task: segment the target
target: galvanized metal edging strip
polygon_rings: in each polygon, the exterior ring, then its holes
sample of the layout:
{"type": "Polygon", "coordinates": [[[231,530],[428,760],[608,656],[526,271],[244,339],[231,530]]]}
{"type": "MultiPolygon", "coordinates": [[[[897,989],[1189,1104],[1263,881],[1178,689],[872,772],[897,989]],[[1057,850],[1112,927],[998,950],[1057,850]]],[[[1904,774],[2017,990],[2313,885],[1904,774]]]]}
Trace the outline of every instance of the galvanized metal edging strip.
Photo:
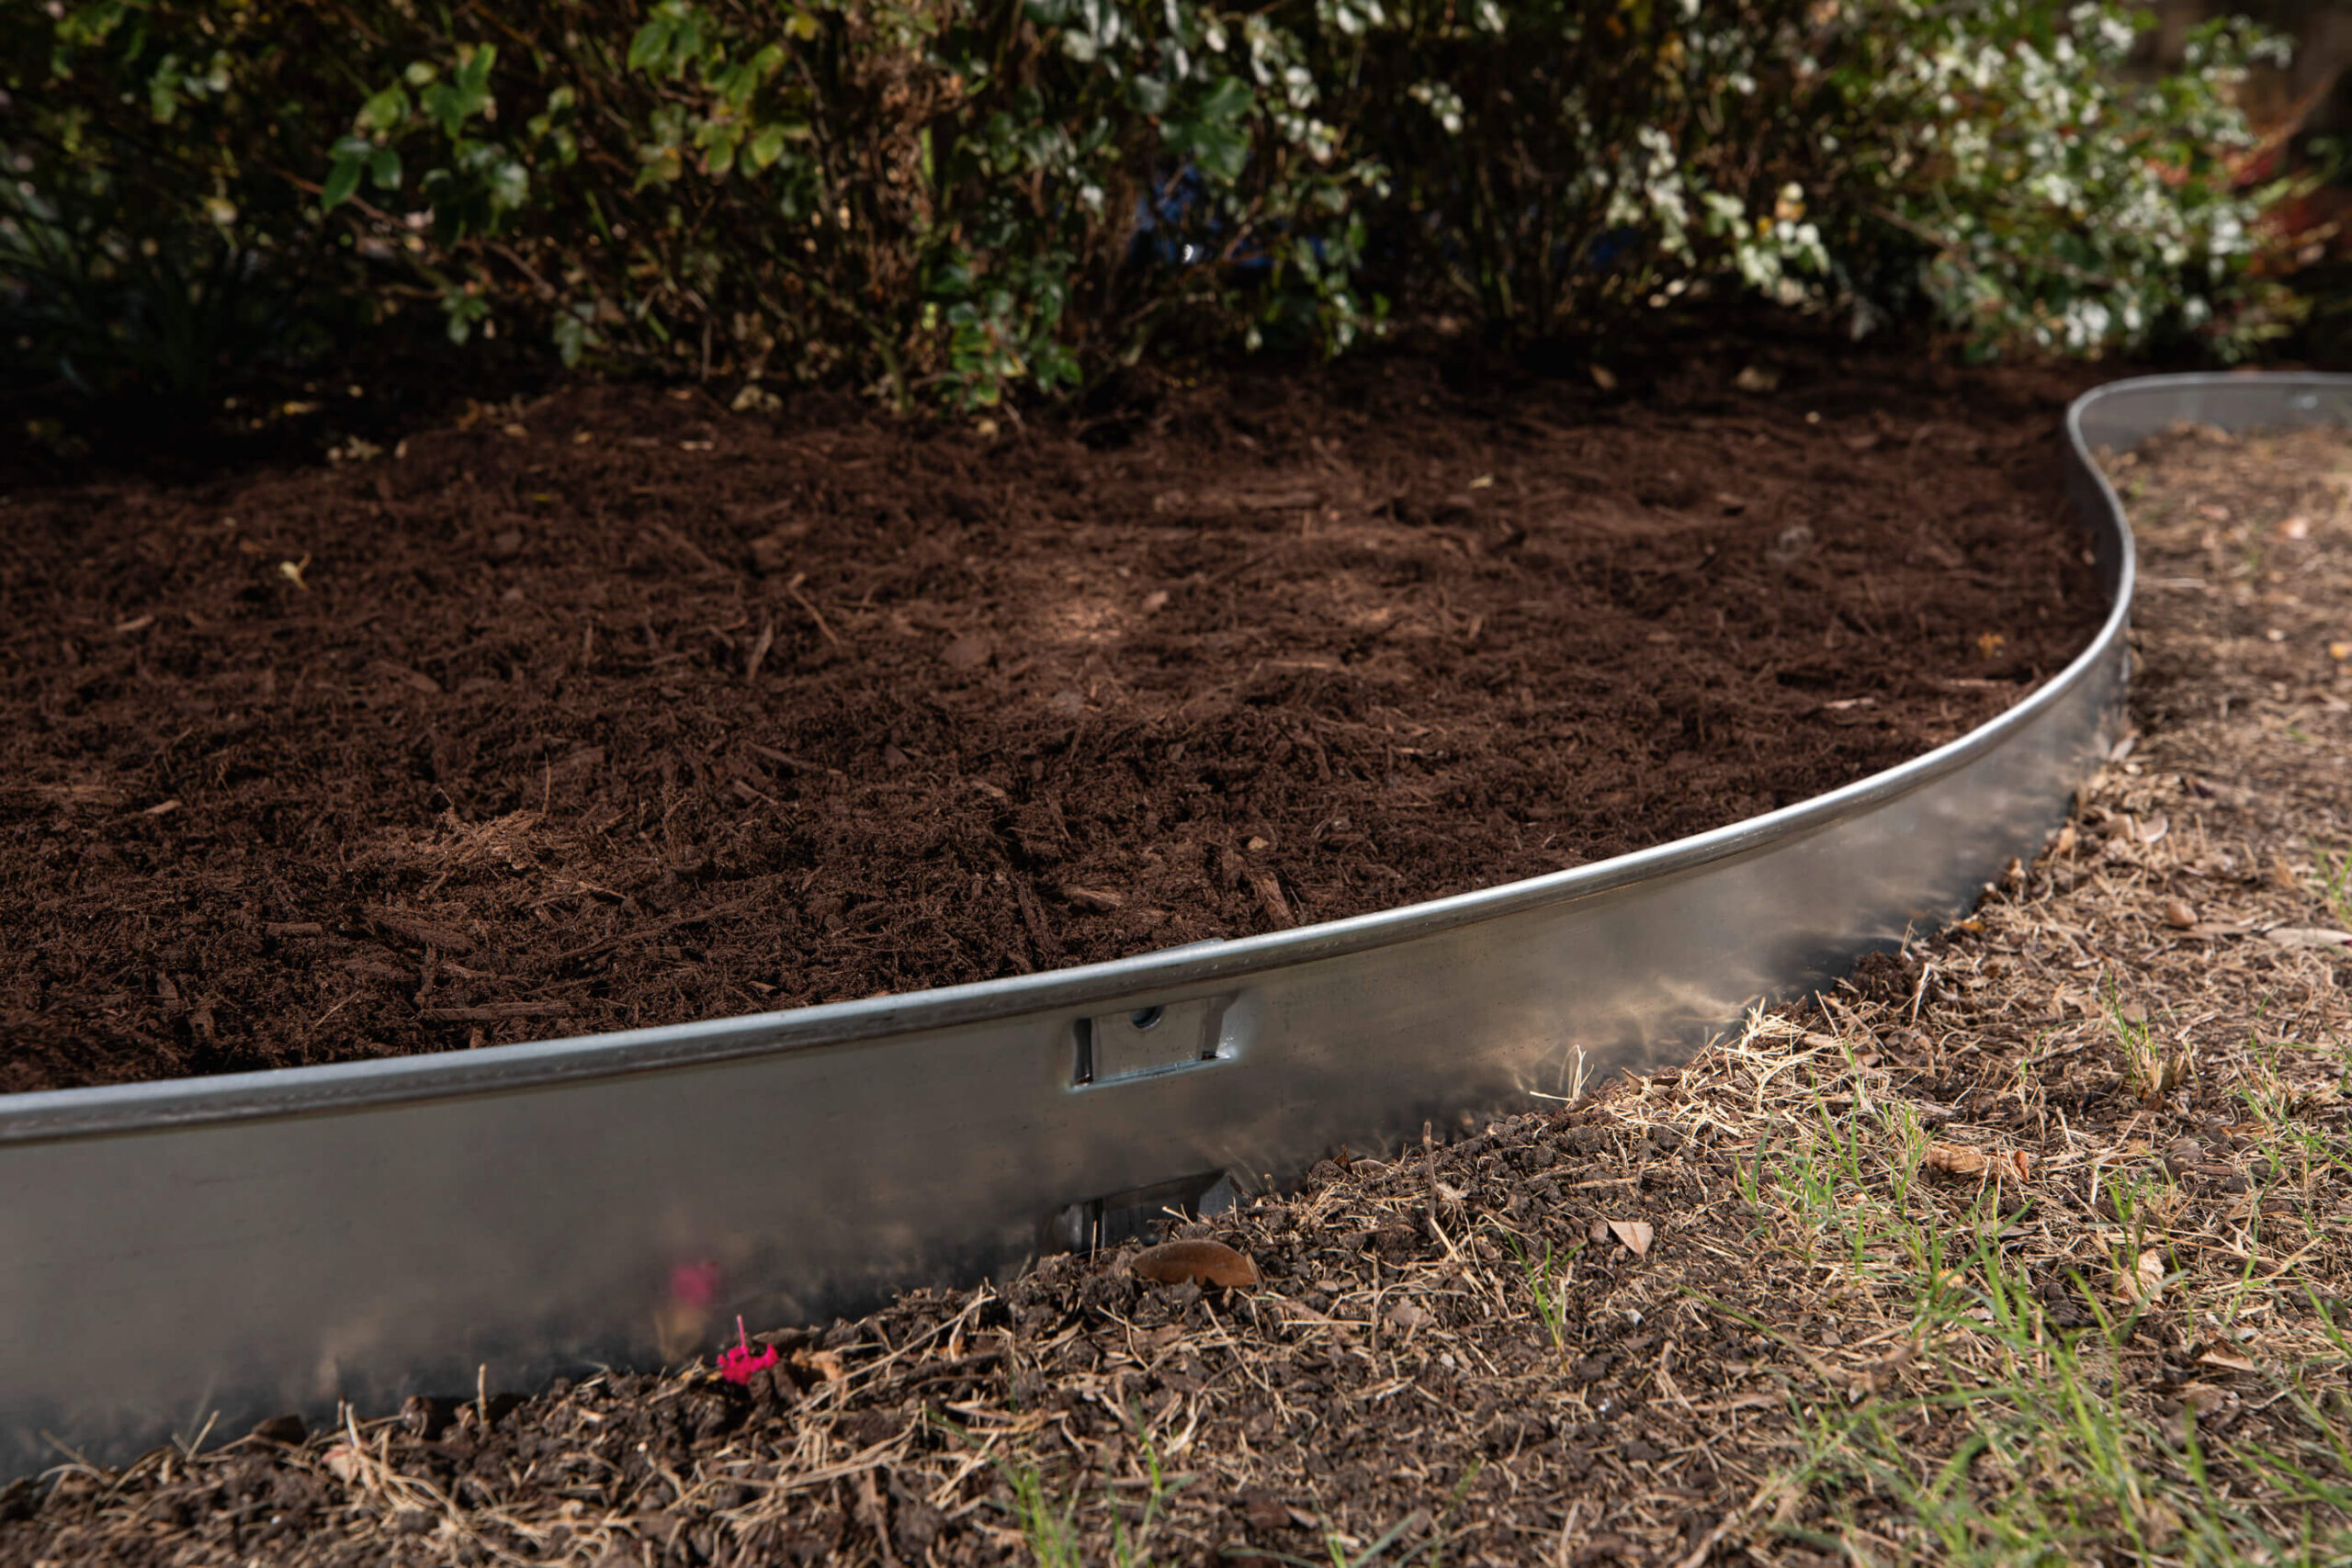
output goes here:
{"type": "Polygon", "coordinates": [[[1369,952],[1442,931],[1603,893],[1692,869],[1814,829],[1941,778],[1998,748],[2094,678],[2124,633],[2133,570],[2127,532],[2104,567],[2112,607],[2097,637],[2064,670],[1997,718],[1913,761],[1784,808],[1607,861],[1435,900],[1303,928],[992,981],[769,1013],[472,1051],[0,1098],[0,1144],[451,1096],[712,1063],[734,1057],[981,1022],[1037,1009],[1068,1010],[1128,989],[1187,988],[1304,962],[1369,952]]]}
{"type": "Polygon", "coordinates": [[[2069,481],[2100,560],[2110,614],[2081,657],[1996,720],[1911,762],[1792,807],[1607,863],[1339,922],[1014,979],[779,1013],[435,1056],[0,1099],[0,1475],[54,1461],[57,1440],[97,1459],[282,1410],[381,1409],[409,1392],[521,1385],[591,1363],[649,1363],[707,1351],[719,1323],[819,1318],[910,1284],[969,1281],[1164,1199],[1283,1180],[1340,1141],[1374,1148],[1435,1117],[1495,1110],[1611,1070],[1678,1061],[1758,997],[1790,995],[1967,905],[2012,854],[2030,854],[2112,740],[2126,674],[2133,552],[2118,500],[2089,457],[2185,418],[2233,426],[2352,422],[2352,377],[2155,377],[2099,389],[2067,412],[2069,481]]]}

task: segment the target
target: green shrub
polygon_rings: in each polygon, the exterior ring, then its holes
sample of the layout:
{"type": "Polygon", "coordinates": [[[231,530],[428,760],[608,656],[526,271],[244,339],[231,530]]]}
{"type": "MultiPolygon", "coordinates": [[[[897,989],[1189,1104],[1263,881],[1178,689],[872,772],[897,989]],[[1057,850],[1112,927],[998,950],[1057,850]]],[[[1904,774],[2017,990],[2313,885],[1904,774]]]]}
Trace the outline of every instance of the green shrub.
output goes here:
{"type": "Polygon", "coordinates": [[[121,4],[76,7],[17,6],[0,10],[0,152],[12,176],[0,182],[0,323],[10,355],[92,390],[187,390],[209,385],[235,363],[299,355],[319,342],[352,280],[310,288],[313,269],[290,262],[319,227],[318,212],[290,176],[317,160],[329,122],[299,98],[277,103],[271,85],[288,58],[326,50],[325,37],[292,31],[266,42],[246,12],[227,8],[219,26],[192,7],[164,16],[121,4]]]}
{"type": "Polygon", "coordinates": [[[452,339],[521,333],[560,355],[771,380],[852,377],[901,403],[992,404],[1017,388],[1064,389],[1166,338],[1338,350],[1379,329],[1392,308],[1462,312],[1521,343],[1603,328],[1689,294],[1748,288],[1783,304],[1847,310],[1859,326],[1925,308],[1967,328],[1986,349],[2018,341],[2079,354],[2185,333],[2235,353],[2272,325],[2244,284],[2257,197],[2236,187],[2228,160],[2248,139],[2227,95],[2257,39],[2211,28],[2179,75],[2133,85],[2116,70],[2133,22],[2120,5],[1804,0],[1278,0],[1250,10],[1182,0],[64,0],[0,14],[1,148],[16,176],[0,197],[0,279],[9,354],[89,388],[198,388],[232,369],[324,352],[371,322],[435,311],[452,339]]]}
{"type": "Polygon", "coordinates": [[[2276,191],[2242,189],[2233,162],[2256,144],[2233,100],[2248,63],[2283,47],[2242,22],[2212,22],[2190,37],[2181,71],[2155,81],[2133,81],[2124,60],[2148,13],[2116,4],[2052,4],[2048,0],[1836,0],[1577,5],[1548,2],[1486,11],[1493,29],[1422,19],[1453,6],[1404,7],[1383,73],[1366,80],[1374,102],[1408,96],[1433,112],[1387,130],[1374,142],[1398,175],[1398,207],[1374,220],[1374,232],[1428,236],[1416,274],[1518,335],[1542,337],[1572,321],[1604,325],[1642,304],[1731,283],[1787,305],[1843,310],[1859,333],[1921,308],[1966,333],[1980,354],[2018,344],[2076,355],[2190,336],[2232,358],[2282,329],[2279,290],[2247,279],[2257,215],[2276,191]]]}
{"type": "Polygon", "coordinates": [[[2077,355],[2188,336],[2233,359],[2285,330],[2293,310],[2280,289],[2247,276],[2260,215],[2284,187],[2245,188],[2236,170],[2256,142],[2233,99],[2252,61],[2285,58],[2285,42],[2233,19],[2207,23],[2189,37],[2180,72],[2154,81],[2135,80],[2124,66],[2137,30],[2150,14],[2114,4],[2054,6],[2044,0],[1980,0],[1965,6],[1896,4],[1896,27],[1850,26],[1824,54],[1817,120],[1826,186],[1838,194],[1832,250],[1858,324],[1866,326],[1916,292],[1985,351],[2013,342],[2077,355]]]}
{"type": "Polygon", "coordinates": [[[1802,52],[1807,7],[1803,0],[1721,0],[1704,6],[1667,0],[1544,0],[1513,6],[1407,0],[1349,67],[1356,85],[1354,113],[1393,181],[1370,226],[1407,248],[1395,288],[1420,307],[1463,309],[1516,340],[1540,340],[1574,327],[1597,328],[1708,278],[1741,277],[1764,288],[1826,266],[1815,231],[1801,224],[1755,226],[1748,215],[1773,210],[1792,179],[1803,177],[1807,132],[1789,100],[1792,63],[1802,52]]]}

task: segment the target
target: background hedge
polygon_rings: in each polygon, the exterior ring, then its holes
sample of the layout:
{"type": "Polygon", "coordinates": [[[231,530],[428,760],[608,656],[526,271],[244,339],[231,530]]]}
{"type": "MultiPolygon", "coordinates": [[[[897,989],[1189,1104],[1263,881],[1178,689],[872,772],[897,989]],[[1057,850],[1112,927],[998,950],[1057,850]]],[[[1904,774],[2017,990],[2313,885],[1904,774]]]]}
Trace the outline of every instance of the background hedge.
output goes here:
{"type": "Polygon", "coordinates": [[[2257,143],[2233,99],[2249,64],[2281,47],[2236,21],[2201,28],[2178,67],[2153,79],[2122,69],[2141,19],[2121,5],[2005,0],[1276,0],[1248,9],[1172,0],[84,0],[0,10],[6,103],[0,109],[0,308],[12,369],[96,391],[200,389],[260,366],[328,356],[375,327],[435,314],[452,340],[519,339],[571,361],[650,364],[763,383],[849,378],[895,401],[989,405],[1018,388],[1063,389],[1167,342],[1343,350],[1399,311],[1448,314],[1520,344],[1603,331],[1683,298],[1742,290],[1871,328],[1892,317],[1933,315],[1988,351],[2021,342],[2080,354],[2178,339],[2229,358],[2285,329],[2295,303],[2255,265],[2267,190],[2240,177],[2257,143]]]}

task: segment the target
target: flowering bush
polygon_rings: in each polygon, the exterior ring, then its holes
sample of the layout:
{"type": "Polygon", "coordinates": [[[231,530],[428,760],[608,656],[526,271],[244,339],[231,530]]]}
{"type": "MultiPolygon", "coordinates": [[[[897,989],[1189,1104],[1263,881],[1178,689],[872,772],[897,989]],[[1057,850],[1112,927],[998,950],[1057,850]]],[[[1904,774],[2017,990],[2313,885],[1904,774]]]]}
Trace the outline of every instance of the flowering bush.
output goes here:
{"type": "MultiPolygon", "coordinates": [[[[588,353],[729,370],[746,378],[868,373],[902,401],[924,390],[986,404],[1020,381],[1051,389],[1138,347],[1158,322],[1187,307],[1230,310],[1237,272],[1267,318],[1296,316],[1333,347],[1349,341],[1350,184],[1370,176],[1333,154],[1295,36],[1257,16],[1093,0],[825,0],[779,6],[745,0],[558,0],[471,7],[452,20],[397,0],[216,6],[202,0],[92,0],[0,18],[9,75],[5,150],[22,177],[0,215],[0,275],[14,285],[17,346],[88,377],[153,372],[96,304],[109,294],[171,295],[193,270],[361,299],[391,314],[429,303],[458,341],[527,326],[571,362],[588,353]]],[[[227,291],[207,281],[178,291],[209,301],[227,291]]]]}
{"type": "Polygon", "coordinates": [[[1781,184],[1764,152],[1775,110],[1770,86],[1796,49],[1805,10],[1801,0],[1716,0],[1712,4],[1558,0],[1459,5],[1451,0],[1372,0],[1358,32],[1324,40],[1332,118],[1374,155],[1377,181],[1359,206],[1373,241],[1371,276],[1386,292],[1420,309],[1464,310],[1515,339],[1542,339],[1573,326],[1605,324],[1614,313],[1715,274],[1769,279],[1824,263],[1811,234],[1749,226],[1747,214],[1770,208],[1781,184]]]}
{"type": "Polygon", "coordinates": [[[2179,73],[2134,85],[2117,70],[2136,16],[2120,5],[2004,0],[1278,0],[1248,8],[1192,0],[486,0],[452,12],[396,0],[53,0],[0,12],[1,148],[15,175],[0,191],[0,288],[10,355],[87,386],[194,387],[261,358],[318,353],[372,321],[433,311],[455,341],[522,333],[560,355],[725,374],[742,382],[854,376],[896,400],[989,405],[1016,388],[1063,389],[1170,335],[1339,350],[1378,330],[1393,309],[1464,312],[1521,342],[1593,328],[1694,292],[1749,289],[1788,305],[1846,310],[1860,328],[1923,307],[1968,328],[1986,348],[2018,341],[2080,354],[2185,332],[2236,353],[2267,327],[2244,286],[2255,195],[2234,182],[2231,155],[2248,143],[2231,85],[2263,40],[2232,26],[2208,29],[2179,73]]]}
{"type": "Polygon", "coordinates": [[[2180,71],[2154,81],[2133,80],[2124,62],[2147,13],[2110,3],[2055,6],[2040,0],[1982,0],[1964,8],[1900,4],[1898,28],[1849,25],[1823,50],[1821,141],[1829,185],[1841,197],[1838,276],[1863,326],[1916,290],[1985,349],[2015,341],[2076,355],[2144,344],[2164,334],[2200,336],[2233,359],[2283,330],[2281,290],[2247,278],[2256,216],[2282,186],[2248,189],[2240,174],[2256,141],[2233,100],[2250,62],[2285,59],[2286,42],[2234,19],[2210,22],[2188,38],[2180,71]]]}

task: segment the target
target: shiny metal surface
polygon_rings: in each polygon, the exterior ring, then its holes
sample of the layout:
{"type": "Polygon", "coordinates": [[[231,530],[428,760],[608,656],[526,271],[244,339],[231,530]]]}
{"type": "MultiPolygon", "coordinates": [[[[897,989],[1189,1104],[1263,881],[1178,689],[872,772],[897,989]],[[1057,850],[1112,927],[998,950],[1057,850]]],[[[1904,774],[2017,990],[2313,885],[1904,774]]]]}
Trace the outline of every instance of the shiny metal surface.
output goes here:
{"type": "Polygon", "coordinates": [[[2352,378],[2223,377],[2123,382],[2072,410],[2074,490],[2103,565],[2114,609],[2093,645],[2058,677],[1999,719],[1916,761],[1799,806],[1612,862],[1341,922],[1012,980],[678,1027],[446,1055],[0,1100],[0,1475],[79,1453],[116,1461],[219,1416],[216,1437],[282,1410],[383,1412],[410,1392],[525,1386],[592,1362],[644,1365],[707,1352],[738,1311],[758,1323],[824,1317],[910,1283],[964,1282],[1015,1266],[1049,1235],[1105,1234],[1125,1192],[1226,1193],[1290,1178],[1335,1144],[1377,1148],[1436,1118],[1527,1104],[1527,1092],[1679,1060],[1758,997],[1788,995],[1967,905],[2013,854],[2031,854],[2112,739],[2125,679],[2132,548],[2112,493],[2081,458],[2085,443],[2123,446],[2178,417],[2240,426],[2352,419],[2352,378]]]}

